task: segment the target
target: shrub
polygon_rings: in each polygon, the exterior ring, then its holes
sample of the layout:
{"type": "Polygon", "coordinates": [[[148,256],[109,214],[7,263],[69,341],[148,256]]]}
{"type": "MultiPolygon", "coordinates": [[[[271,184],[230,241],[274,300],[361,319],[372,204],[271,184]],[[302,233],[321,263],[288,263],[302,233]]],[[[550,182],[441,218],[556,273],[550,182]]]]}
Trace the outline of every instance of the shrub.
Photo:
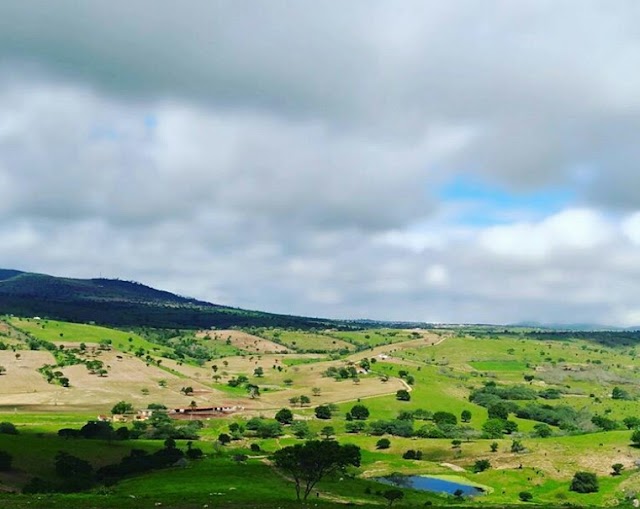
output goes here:
{"type": "Polygon", "coordinates": [[[593,493],[599,491],[599,484],[595,473],[581,471],[575,473],[570,486],[569,490],[579,493],[593,493]]]}
{"type": "Polygon", "coordinates": [[[111,410],[111,413],[115,415],[116,414],[124,414],[133,412],[133,405],[124,401],[119,401],[121,402],[116,403],[111,410]]]}
{"type": "Polygon", "coordinates": [[[327,405],[321,405],[315,408],[315,416],[319,419],[331,419],[332,415],[331,408],[327,405]]]}
{"type": "Polygon", "coordinates": [[[481,460],[476,460],[472,469],[474,473],[477,473],[482,472],[490,468],[491,466],[490,461],[486,459],[479,459],[481,460]]]}
{"type": "Polygon", "coordinates": [[[552,435],[552,431],[551,427],[546,424],[542,423],[540,423],[533,426],[533,435],[542,438],[546,438],[552,435]]]}
{"type": "Polygon", "coordinates": [[[292,421],[293,423],[293,414],[291,410],[287,408],[283,408],[276,413],[275,417],[276,421],[280,422],[282,424],[291,424],[292,421]]]}
{"type": "Polygon", "coordinates": [[[620,463],[616,463],[612,465],[612,471],[611,475],[613,476],[617,476],[621,475],[623,468],[624,470],[624,465],[620,463]]]}
{"type": "Polygon", "coordinates": [[[370,413],[367,407],[361,404],[357,404],[352,407],[350,413],[354,420],[365,420],[369,417],[370,413]]]}
{"type": "Polygon", "coordinates": [[[518,495],[521,501],[526,502],[532,500],[533,496],[530,492],[525,491],[521,491],[518,495]]]}
{"type": "Polygon", "coordinates": [[[457,417],[453,414],[449,412],[439,411],[433,414],[433,421],[438,427],[442,427],[444,425],[448,425],[457,426],[457,417]]]}
{"type": "Polygon", "coordinates": [[[11,470],[13,458],[12,455],[5,451],[0,450],[0,471],[6,471],[11,470]]]}
{"type": "Polygon", "coordinates": [[[14,424],[9,422],[0,422],[0,433],[3,434],[17,435],[18,431],[14,424]]]}
{"type": "Polygon", "coordinates": [[[410,393],[406,390],[405,389],[401,389],[396,392],[396,399],[400,401],[410,401],[411,397],[410,393]]]}
{"type": "Polygon", "coordinates": [[[390,446],[390,440],[386,438],[381,438],[383,439],[378,440],[376,444],[376,448],[379,449],[388,449],[390,446]]]}
{"type": "Polygon", "coordinates": [[[511,452],[514,453],[518,453],[523,452],[525,451],[525,447],[520,440],[513,440],[511,446],[511,452]]]}

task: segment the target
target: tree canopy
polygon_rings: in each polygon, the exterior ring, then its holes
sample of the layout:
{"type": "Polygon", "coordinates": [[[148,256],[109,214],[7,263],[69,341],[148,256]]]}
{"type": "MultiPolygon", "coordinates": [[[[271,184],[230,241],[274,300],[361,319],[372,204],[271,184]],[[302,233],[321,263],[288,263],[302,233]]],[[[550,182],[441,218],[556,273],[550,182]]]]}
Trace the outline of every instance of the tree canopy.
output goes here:
{"type": "Polygon", "coordinates": [[[360,448],[352,444],[341,445],[335,441],[322,441],[315,440],[286,447],[275,452],[273,458],[276,467],[284,471],[293,478],[295,485],[297,500],[306,500],[309,494],[317,483],[324,477],[337,471],[344,470],[348,465],[360,466],[361,457],[360,448]]]}

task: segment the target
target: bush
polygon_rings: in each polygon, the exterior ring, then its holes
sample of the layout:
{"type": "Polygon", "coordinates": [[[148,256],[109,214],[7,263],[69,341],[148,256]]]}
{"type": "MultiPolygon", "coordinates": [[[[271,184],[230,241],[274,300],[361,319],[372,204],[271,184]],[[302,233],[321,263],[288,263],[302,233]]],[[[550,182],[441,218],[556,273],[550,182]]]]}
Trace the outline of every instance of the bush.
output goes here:
{"type": "Polygon", "coordinates": [[[407,390],[403,389],[402,390],[398,390],[396,393],[396,399],[400,401],[410,401],[411,397],[410,393],[407,390]]]}
{"type": "Polygon", "coordinates": [[[381,438],[383,439],[378,440],[376,444],[376,449],[388,449],[390,446],[390,440],[386,438],[381,438]]]}
{"type": "Polygon", "coordinates": [[[405,459],[417,460],[421,460],[422,458],[422,451],[418,450],[408,450],[401,456],[405,459]]]}
{"type": "Polygon", "coordinates": [[[542,423],[540,423],[533,426],[533,435],[542,438],[546,438],[552,435],[552,431],[551,427],[546,424],[542,423]]]}
{"type": "Polygon", "coordinates": [[[0,450],[0,471],[7,471],[11,470],[13,458],[8,452],[0,450]]]}
{"type": "Polygon", "coordinates": [[[111,410],[111,413],[115,415],[116,414],[124,414],[133,412],[133,405],[124,401],[119,401],[121,402],[116,403],[111,410]]]}
{"type": "Polygon", "coordinates": [[[442,427],[444,425],[448,425],[457,426],[457,417],[453,413],[441,411],[438,411],[433,414],[432,420],[438,427],[442,427]]]}
{"type": "Polygon", "coordinates": [[[18,431],[13,423],[7,422],[0,422],[0,433],[4,434],[17,435],[18,431]]]}
{"type": "Polygon", "coordinates": [[[525,491],[521,491],[518,495],[521,501],[526,502],[532,500],[533,496],[530,492],[525,491]]]}
{"type": "Polygon", "coordinates": [[[570,486],[570,490],[579,493],[593,493],[599,491],[599,484],[595,473],[587,472],[576,472],[573,478],[570,486]]]}
{"type": "Polygon", "coordinates": [[[482,460],[477,460],[474,464],[472,471],[475,473],[483,472],[491,467],[490,461],[486,459],[480,459],[482,460]]]}
{"type": "Polygon", "coordinates": [[[356,420],[365,420],[369,417],[370,413],[367,407],[361,404],[358,404],[353,406],[350,412],[351,416],[356,420]]]}
{"type": "Polygon", "coordinates": [[[293,421],[293,414],[291,410],[287,408],[283,408],[277,412],[274,419],[282,424],[291,424],[293,421]]]}
{"type": "Polygon", "coordinates": [[[332,415],[331,408],[327,405],[321,405],[315,408],[315,416],[319,419],[331,419],[332,415]]]}
{"type": "Polygon", "coordinates": [[[256,443],[252,443],[250,446],[250,450],[253,452],[260,452],[261,450],[260,445],[256,443]]]}

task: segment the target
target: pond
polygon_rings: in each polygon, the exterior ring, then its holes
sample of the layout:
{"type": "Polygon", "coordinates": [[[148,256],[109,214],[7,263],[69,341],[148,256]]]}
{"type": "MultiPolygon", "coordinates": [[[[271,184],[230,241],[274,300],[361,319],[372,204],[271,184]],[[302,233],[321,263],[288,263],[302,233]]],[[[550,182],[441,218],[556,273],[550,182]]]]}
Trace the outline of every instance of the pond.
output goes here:
{"type": "Polygon", "coordinates": [[[453,495],[460,490],[464,496],[473,496],[483,494],[484,490],[478,487],[453,481],[427,476],[411,476],[392,474],[393,475],[374,479],[379,482],[394,486],[432,492],[445,493],[453,495]]]}

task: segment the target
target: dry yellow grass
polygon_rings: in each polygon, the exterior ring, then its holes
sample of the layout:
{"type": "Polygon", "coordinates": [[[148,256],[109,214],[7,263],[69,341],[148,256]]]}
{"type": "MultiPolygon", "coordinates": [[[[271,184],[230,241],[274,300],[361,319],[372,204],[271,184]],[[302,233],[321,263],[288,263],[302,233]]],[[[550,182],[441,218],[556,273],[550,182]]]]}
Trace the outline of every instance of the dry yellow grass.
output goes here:
{"type": "Polygon", "coordinates": [[[232,345],[249,353],[263,354],[284,353],[288,352],[287,348],[276,343],[242,331],[234,330],[204,330],[197,333],[196,337],[200,339],[205,339],[210,338],[212,341],[215,337],[219,341],[225,341],[229,339],[232,345]]]}

